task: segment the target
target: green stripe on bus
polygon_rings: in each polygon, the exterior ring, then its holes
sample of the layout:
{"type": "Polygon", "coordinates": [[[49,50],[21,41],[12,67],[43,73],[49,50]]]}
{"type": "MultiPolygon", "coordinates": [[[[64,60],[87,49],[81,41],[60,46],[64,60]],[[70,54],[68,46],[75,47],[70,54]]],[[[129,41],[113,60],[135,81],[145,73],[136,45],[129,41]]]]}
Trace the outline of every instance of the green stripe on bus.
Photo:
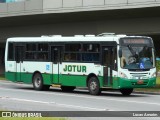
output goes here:
{"type": "MultiPolygon", "coordinates": [[[[61,75],[55,74],[42,74],[44,84],[46,85],[59,84],[67,86],[88,87],[87,86],[87,77],[89,76],[73,75],[69,75],[59,74],[61,75]],[[59,81],[58,79],[59,77],[59,81]]],[[[112,78],[112,82],[111,84],[109,80],[108,83],[108,85],[104,85],[103,78],[103,76],[99,76],[98,78],[100,83],[100,87],[111,87],[115,89],[126,88],[139,88],[152,87],[156,85],[156,77],[144,80],[142,84],[138,84],[138,80],[134,79],[125,79],[117,77],[112,78]]],[[[32,83],[32,73],[21,73],[10,72],[6,72],[5,74],[7,79],[14,82],[22,82],[30,84],[32,83]],[[20,78],[21,76],[21,80],[20,78]]]]}
{"type": "MultiPolygon", "coordinates": [[[[83,75],[69,75],[59,74],[61,75],[55,74],[47,74],[43,73],[45,74],[42,73],[43,81],[45,85],[58,84],[69,86],[70,86],[86,87],[87,86],[86,82],[87,78],[87,76],[83,75]]],[[[14,82],[21,82],[28,83],[32,83],[32,77],[33,73],[25,73],[7,72],[5,73],[6,79],[7,79],[14,82]]],[[[103,77],[98,77],[98,78],[100,81],[100,85],[103,86],[103,80],[102,82],[103,78],[102,80],[103,77]]]]}

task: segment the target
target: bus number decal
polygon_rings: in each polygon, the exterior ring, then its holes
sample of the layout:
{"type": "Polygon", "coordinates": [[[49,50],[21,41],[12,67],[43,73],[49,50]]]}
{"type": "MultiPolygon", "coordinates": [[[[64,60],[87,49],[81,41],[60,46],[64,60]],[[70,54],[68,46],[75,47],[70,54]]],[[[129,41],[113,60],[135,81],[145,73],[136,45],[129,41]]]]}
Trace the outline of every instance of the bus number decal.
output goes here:
{"type": "Polygon", "coordinates": [[[50,70],[50,65],[46,65],[46,70],[50,70]]]}

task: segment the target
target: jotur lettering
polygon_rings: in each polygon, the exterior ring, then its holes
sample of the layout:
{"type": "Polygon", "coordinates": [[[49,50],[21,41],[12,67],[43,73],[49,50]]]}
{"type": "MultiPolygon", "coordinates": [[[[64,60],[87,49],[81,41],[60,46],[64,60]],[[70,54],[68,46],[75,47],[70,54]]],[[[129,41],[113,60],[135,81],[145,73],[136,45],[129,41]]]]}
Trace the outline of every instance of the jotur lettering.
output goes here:
{"type": "Polygon", "coordinates": [[[64,72],[68,72],[66,71],[71,72],[86,72],[86,66],[80,65],[65,65],[64,69],[63,67],[64,72]]]}

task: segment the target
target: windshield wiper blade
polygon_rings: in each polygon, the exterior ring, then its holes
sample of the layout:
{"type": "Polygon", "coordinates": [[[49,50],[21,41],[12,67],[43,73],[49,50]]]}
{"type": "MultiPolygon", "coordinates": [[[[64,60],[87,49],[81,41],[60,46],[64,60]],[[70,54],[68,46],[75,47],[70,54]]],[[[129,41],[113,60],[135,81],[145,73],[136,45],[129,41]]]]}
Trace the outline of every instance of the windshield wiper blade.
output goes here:
{"type": "Polygon", "coordinates": [[[131,46],[129,44],[128,47],[133,56],[135,56],[136,53],[135,52],[131,46]]]}

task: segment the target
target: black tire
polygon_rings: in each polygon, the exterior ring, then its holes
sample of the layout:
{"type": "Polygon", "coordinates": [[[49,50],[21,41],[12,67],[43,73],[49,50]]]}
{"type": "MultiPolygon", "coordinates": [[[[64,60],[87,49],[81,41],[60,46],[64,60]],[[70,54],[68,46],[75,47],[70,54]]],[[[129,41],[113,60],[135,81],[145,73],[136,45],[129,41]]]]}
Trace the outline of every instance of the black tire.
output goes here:
{"type": "Polygon", "coordinates": [[[97,78],[98,77],[91,77],[90,79],[89,77],[88,86],[88,87],[90,94],[95,95],[99,95],[101,92],[99,81],[97,78]]]}
{"type": "Polygon", "coordinates": [[[48,85],[43,85],[43,78],[41,74],[40,73],[36,73],[33,77],[33,86],[35,90],[48,90],[50,86],[48,85]]]}
{"type": "Polygon", "coordinates": [[[71,92],[77,87],[71,86],[61,86],[61,90],[64,92],[71,92]]]}
{"type": "Polygon", "coordinates": [[[125,89],[120,89],[120,91],[124,96],[128,96],[133,92],[133,88],[127,88],[125,89]]]}

